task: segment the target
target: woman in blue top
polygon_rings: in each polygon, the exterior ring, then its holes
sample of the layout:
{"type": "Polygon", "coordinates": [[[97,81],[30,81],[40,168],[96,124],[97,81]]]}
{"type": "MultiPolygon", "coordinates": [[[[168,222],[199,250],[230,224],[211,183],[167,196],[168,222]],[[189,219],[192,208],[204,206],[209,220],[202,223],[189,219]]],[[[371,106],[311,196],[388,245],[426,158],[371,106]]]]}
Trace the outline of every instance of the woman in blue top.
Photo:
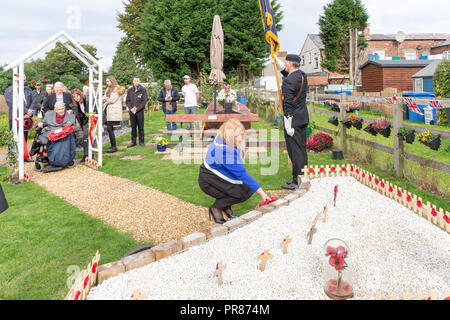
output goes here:
{"type": "Polygon", "coordinates": [[[245,130],[242,124],[238,120],[232,119],[223,124],[219,129],[219,133],[209,147],[204,162],[200,167],[199,178],[199,186],[205,193],[216,199],[214,203],[209,209],[210,218],[214,218],[215,222],[221,224],[225,222],[222,211],[231,219],[236,217],[231,210],[231,206],[248,200],[255,192],[265,201],[269,198],[256,181],[249,175],[244,167],[244,158],[245,140],[244,136],[245,130]]]}

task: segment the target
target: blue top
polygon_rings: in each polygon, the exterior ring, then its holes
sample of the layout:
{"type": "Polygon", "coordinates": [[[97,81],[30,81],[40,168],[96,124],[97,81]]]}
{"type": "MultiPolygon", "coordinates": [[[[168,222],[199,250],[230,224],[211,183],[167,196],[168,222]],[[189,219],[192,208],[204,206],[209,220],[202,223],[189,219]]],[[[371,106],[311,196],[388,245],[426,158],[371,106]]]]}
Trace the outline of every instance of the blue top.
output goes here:
{"type": "Polygon", "coordinates": [[[258,183],[248,174],[244,166],[244,152],[237,148],[229,147],[218,135],[209,147],[204,162],[204,166],[221,178],[233,184],[245,184],[255,193],[260,187],[258,183]]]}

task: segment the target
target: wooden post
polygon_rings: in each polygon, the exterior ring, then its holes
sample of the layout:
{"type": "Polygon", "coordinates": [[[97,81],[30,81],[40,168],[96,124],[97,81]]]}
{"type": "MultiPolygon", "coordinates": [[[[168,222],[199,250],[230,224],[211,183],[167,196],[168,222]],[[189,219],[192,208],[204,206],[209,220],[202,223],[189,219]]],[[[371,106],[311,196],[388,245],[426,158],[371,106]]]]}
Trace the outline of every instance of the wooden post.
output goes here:
{"type": "Polygon", "coordinates": [[[396,172],[396,176],[399,177],[403,176],[404,160],[404,144],[402,139],[398,135],[399,130],[403,125],[403,101],[401,98],[397,98],[397,100],[393,106],[394,110],[393,111],[393,118],[394,116],[393,125],[394,149],[394,167],[396,172]]]}
{"type": "MultiPolygon", "coordinates": [[[[347,150],[346,141],[346,129],[343,123],[341,121],[339,124],[340,128],[339,132],[340,138],[341,148],[344,155],[345,156],[347,150]]],[[[340,106],[340,120],[342,120],[346,115],[346,107],[347,97],[346,93],[341,93],[340,106]]]]}
{"type": "Polygon", "coordinates": [[[309,90],[310,94],[310,102],[309,115],[310,121],[314,121],[314,110],[315,96],[315,92],[311,89],[309,90]]]}

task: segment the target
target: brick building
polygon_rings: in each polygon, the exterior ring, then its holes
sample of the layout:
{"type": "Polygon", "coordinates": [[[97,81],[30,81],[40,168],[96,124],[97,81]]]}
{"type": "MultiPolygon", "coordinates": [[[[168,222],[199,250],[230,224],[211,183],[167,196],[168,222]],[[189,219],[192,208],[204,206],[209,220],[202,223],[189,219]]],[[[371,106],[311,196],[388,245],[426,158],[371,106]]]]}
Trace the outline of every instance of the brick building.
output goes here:
{"type": "Polygon", "coordinates": [[[437,55],[442,54],[445,52],[450,52],[450,38],[447,39],[447,40],[437,44],[431,47],[431,54],[433,55],[437,55]]]}

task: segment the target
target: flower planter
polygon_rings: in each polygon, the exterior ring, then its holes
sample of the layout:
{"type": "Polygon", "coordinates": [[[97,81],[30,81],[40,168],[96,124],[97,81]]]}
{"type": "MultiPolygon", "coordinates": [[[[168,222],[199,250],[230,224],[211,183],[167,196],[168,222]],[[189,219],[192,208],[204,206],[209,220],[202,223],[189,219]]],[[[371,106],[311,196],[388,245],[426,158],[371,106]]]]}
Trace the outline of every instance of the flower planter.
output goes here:
{"type": "Polygon", "coordinates": [[[336,126],[338,126],[339,122],[339,121],[336,117],[332,117],[328,119],[328,122],[336,126]]]}
{"type": "Polygon", "coordinates": [[[230,114],[232,113],[232,109],[233,103],[231,102],[225,102],[224,104],[225,114],[230,114]]]}
{"type": "Polygon", "coordinates": [[[167,146],[168,145],[157,145],[157,151],[160,152],[164,152],[166,150],[167,146]]]}
{"type": "Polygon", "coordinates": [[[414,142],[415,138],[415,130],[411,130],[405,135],[400,135],[399,133],[399,137],[401,137],[401,139],[405,140],[408,144],[412,144],[414,142]]]}
{"type": "Polygon", "coordinates": [[[353,127],[354,127],[358,130],[361,130],[362,126],[362,121],[360,120],[356,120],[351,123],[353,127]]]}
{"type": "Polygon", "coordinates": [[[348,122],[342,122],[344,126],[348,129],[350,129],[352,125],[351,121],[346,121],[348,122]]]}
{"type": "Polygon", "coordinates": [[[382,135],[387,138],[389,138],[389,137],[391,133],[391,128],[389,125],[388,127],[381,129],[375,130],[382,135]]]}
{"type": "Polygon", "coordinates": [[[379,133],[373,128],[372,124],[370,124],[365,128],[363,130],[370,134],[374,136],[375,136],[379,133]]]}
{"type": "Polygon", "coordinates": [[[420,139],[419,141],[427,146],[431,149],[434,150],[438,150],[440,147],[441,142],[440,135],[437,135],[432,141],[428,142],[422,142],[420,139]]]}

